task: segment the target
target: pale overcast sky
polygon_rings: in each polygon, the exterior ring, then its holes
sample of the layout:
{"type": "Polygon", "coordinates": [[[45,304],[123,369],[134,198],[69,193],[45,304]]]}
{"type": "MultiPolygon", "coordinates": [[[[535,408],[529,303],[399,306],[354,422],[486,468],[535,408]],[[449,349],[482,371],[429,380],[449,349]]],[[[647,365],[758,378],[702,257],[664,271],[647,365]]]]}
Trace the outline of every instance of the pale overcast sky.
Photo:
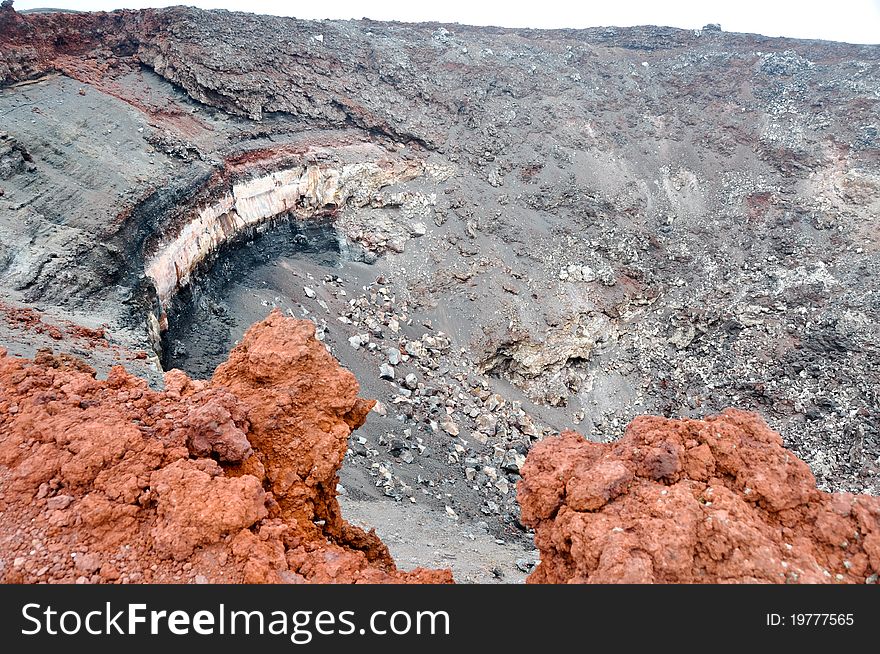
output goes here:
{"type": "Polygon", "coordinates": [[[312,19],[331,18],[345,19],[366,17],[378,20],[457,22],[466,24],[540,28],[645,25],[665,25],[686,28],[698,28],[708,23],[719,23],[725,31],[760,33],[770,36],[784,36],[876,44],[880,42],[880,0],[728,0],[721,2],[702,0],[659,1],[655,0],[602,0],[598,1],[554,0],[532,0],[528,2],[480,2],[472,0],[439,0],[435,2],[420,2],[416,0],[334,0],[325,2],[261,0],[198,0],[170,2],[137,0],[16,0],[14,7],[21,9],[44,7],[101,10],[166,6],[183,4],[312,19]]]}

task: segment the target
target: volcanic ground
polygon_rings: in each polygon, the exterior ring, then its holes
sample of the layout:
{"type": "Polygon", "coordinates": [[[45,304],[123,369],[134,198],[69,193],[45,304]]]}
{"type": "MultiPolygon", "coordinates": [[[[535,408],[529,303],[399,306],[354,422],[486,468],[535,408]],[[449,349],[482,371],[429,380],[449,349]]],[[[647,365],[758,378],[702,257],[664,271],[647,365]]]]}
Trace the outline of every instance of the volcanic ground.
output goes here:
{"type": "Polygon", "coordinates": [[[415,565],[444,566],[459,559],[469,580],[519,580],[536,562],[531,533],[521,522],[514,489],[532,444],[571,428],[598,442],[614,442],[638,414],[698,418],[732,407],[759,412],[829,491],[880,493],[880,228],[880,47],[649,26],[549,31],[363,21],[311,21],[184,8],[91,14],[18,14],[5,5],[0,18],[0,342],[12,354],[31,357],[44,347],[84,359],[102,375],[119,363],[159,388],[163,369],[176,368],[207,380],[248,328],[273,310],[315,322],[319,340],[359,380],[362,396],[380,401],[348,444],[339,491],[347,518],[380,525],[380,535],[415,565]]]}

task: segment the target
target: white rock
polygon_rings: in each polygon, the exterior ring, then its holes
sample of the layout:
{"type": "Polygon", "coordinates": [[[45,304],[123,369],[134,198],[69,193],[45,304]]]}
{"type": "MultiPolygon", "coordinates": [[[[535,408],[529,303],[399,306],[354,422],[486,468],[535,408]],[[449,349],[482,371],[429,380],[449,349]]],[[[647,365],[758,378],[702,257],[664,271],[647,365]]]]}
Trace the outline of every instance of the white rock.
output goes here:
{"type": "Polygon", "coordinates": [[[454,437],[459,435],[459,429],[455,422],[448,415],[442,422],[441,420],[440,426],[446,433],[454,437]]]}
{"type": "Polygon", "coordinates": [[[478,415],[476,422],[477,430],[488,436],[492,436],[496,434],[498,421],[495,415],[491,413],[483,413],[478,415]]]}
{"type": "Polygon", "coordinates": [[[381,379],[394,380],[395,376],[394,368],[388,364],[381,364],[380,369],[380,375],[379,375],[381,379]]]}
{"type": "Polygon", "coordinates": [[[526,457],[515,450],[511,449],[506,452],[503,460],[502,467],[507,471],[519,473],[524,465],[526,457]]]}

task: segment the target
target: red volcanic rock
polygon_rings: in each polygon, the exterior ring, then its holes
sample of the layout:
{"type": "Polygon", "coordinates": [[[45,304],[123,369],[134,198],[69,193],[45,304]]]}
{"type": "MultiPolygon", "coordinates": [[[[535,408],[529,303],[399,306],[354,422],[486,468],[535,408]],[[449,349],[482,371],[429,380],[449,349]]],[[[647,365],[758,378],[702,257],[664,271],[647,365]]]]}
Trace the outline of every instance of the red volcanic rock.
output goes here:
{"type": "Polygon", "coordinates": [[[526,460],[518,490],[523,522],[534,528],[542,562],[528,579],[529,583],[855,583],[876,582],[880,564],[880,497],[819,492],[808,466],[783,447],[781,438],[755,414],[731,409],[705,420],[673,420],[643,416],[633,421],[620,441],[608,444],[592,443],[572,431],[536,444],[526,460]]]}
{"type": "MultiPolygon", "coordinates": [[[[309,321],[292,321],[275,311],[262,323],[266,328],[250,330],[231,354],[228,361],[217,368],[211,385],[228,389],[249,407],[250,430],[247,437],[257,452],[258,466],[264,469],[268,485],[284,517],[301,525],[301,530],[317,534],[324,530],[339,536],[344,529],[336,501],[337,471],[342,463],[351,431],[362,424],[374,403],[357,397],[359,386],[353,374],[339,367],[335,360],[314,337],[314,325],[309,321]],[[314,524],[319,518],[327,521],[323,526],[314,524]]],[[[387,552],[378,539],[369,554],[390,562],[387,552]]]]}
{"type": "Polygon", "coordinates": [[[196,399],[197,403],[185,418],[187,445],[191,453],[200,456],[216,455],[221,462],[234,463],[241,463],[254,452],[244,430],[249,427],[247,420],[247,406],[240,402],[233,394],[222,391],[218,392],[211,390],[196,399]]]}
{"type": "Polygon", "coordinates": [[[166,374],[166,390],[158,392],[117,366],[103,382],[83,362],[42,352],[34,361],[10,357],[0,349],[0,580],[8,582],[369,582],[452,582],[449,571],[399,572],[378,537],[347,524],[341,516],[334,492],[350,432],[363,423],[372,403],[358,397],[358,385],[351,373],[341,368],[314,337],[314,325],[274,314],[251,328],[210,382],[193,381],[178,370],[166,374]]]}
{"type": "Polygon", "coordinates": [[[151,474],[150,485],[155,494],[157,504],[156,509],[161,521],[151,532],[154,548],[161,557],[171,556],[181,561],[191,555],[197,546],[218,541],[222,536],[249,528],[268,515],[266,496],[259,479],[251,475],[232,478],[222,476],[222,470],[212,459],[201,459],[196,461],[180,460],[151,474]],[[230,500],[221,505],[215,503],[218,496],[230,500]]]}

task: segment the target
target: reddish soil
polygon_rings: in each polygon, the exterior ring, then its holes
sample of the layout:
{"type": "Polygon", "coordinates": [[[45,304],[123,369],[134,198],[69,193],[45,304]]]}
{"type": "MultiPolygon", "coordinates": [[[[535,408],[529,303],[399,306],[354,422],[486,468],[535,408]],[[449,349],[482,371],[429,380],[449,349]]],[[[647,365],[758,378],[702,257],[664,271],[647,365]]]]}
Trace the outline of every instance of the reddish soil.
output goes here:
{"type": "Polygon", "coordinates": [[[167,372],[164,392],[151,391],[145,382],[116,367],[104,382],[79,360],[42,353],[33,362],[0,354],[0,509],[4,518],[0,527],[0,580],[8,582],[329,582],[451,582],[450,572],[419,569],[409,573],[399,572],[378,536],[351,526],[342,519],[335,496],[338,473],[351,431],[363,423],[373,403],[358,397],[359,386],[351,373],[341,368],[314,337],[313,323],[286,318],[276,312],[252,328],[210,382],[195,382],[179,371],[167,372]]]}
{"type": "Polygon", "coordinates": [[[704,420],[672,420],[654,417],[637,417],[619,442],[606,444],[591,443],[572,431],[539,443],[529,454],[518,491],[524,522],[536,529],[536,543],[541,552],[541,563],[527,580],[531,583],[872,583],[880,570],[880,498],[866,495],[831,494],[818,491],[810,468],[782,446],[782,439],[755,414],[734,409],[704,420]]]}

